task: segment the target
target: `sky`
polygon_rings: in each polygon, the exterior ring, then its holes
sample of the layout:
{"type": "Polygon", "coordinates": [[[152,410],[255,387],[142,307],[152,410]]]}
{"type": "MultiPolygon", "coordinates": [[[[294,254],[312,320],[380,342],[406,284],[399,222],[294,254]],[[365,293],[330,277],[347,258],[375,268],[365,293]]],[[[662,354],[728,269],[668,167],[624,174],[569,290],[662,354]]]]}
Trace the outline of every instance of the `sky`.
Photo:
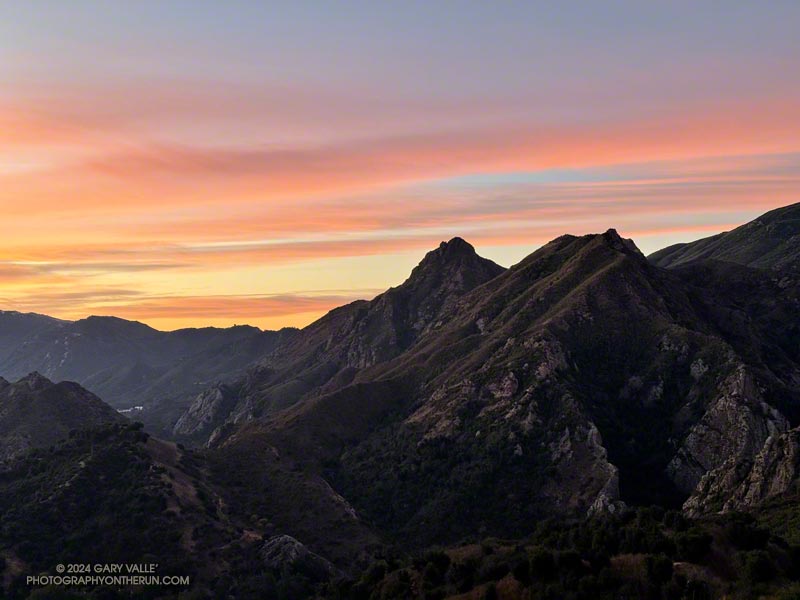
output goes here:
{"type": "Polygon", "coordinates": [[[387,2],[24,1],[0,2],[0,309],[43,313],[70,320],[101,313],[138,320],[161,329],[249,323],[264,328],[306,325],[332,308],[400,284],[428,250],[457,235],[470,241],[480,254],[508,267],[558,235],[600,232],[613,227],[646,252],[733,228],[768,210],[800,200],[800,1],[668,1],[455,2],[451,0],[387,2]]]}

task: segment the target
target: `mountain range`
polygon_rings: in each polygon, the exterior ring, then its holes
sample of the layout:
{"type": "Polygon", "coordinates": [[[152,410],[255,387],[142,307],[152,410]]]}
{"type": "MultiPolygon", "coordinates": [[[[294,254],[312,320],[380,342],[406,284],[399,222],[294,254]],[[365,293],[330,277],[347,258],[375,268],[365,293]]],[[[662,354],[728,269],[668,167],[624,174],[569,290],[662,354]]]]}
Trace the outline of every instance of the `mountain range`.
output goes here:
{"type": "Polygon", "coordinates": [[[176,419],[200,391],[220,380],[234,377],[259,357],[268,352],[284,337],[291,337],[295,330],[262,331],[254,327],[238,326],[225,329],[207,328],[161,332],[138,322],[111,317],[94,316],[76,321],[67,321],[36,314],[2,311],[0,315],[0,371],[7,379],[16,379],[36,370],[50,379],[76,381],[116,408],[126,410],[158,433],[169,430],[176,419]]]}
{"type": "MultiPolygon", "coordinates": [[[[68,413],[89,427],[103,422],[123,464],[154,460],[153,445],[170,454],[172,480],[188,482],[175,503],[165,487],[152,503],[181,516],[203,506],[204,518],[171,521],[164,531],[195,530],[199,546],[185,547],[192,566],[217,564],[203,585],[234,588],[245,598],[257,579],[296,598],[319,593],[331,597],[445,597],[465,593],[547,597],[578,589],[580,578],[607,576],[611,598],[635,579],[644,586],[633,597],[685,597],[693,589],[720,598],[747,583],[746,595],[787,586],[800,552],[800,488],[800,203],[771,212],[730,232],[645,255],[613,229],[600,234],[558,237],[507,270],[479,256],[468,242],[456,237],[428,253],[405,282],[373,299],[339,307],[303,329],[263,332],[249,328],[157,332],[140,324],[102,317],[69,323],[38,315],[0,314],[0,372],[13,379],[27,369],[61,377],[68,373],[101,397],[104,389],[117,407],[144,406],[141,416],[154,433],[197,448],[193,451],[153,439],[139,439],[77,384],[51,384],[36,374],[0,388],[0,414],[20,415],[0,427],[9,467],[0,476],[0,503],[30,501],[26,447],[47,447],[76,426],[44,402],[73,397],[68,413]],[[553,553],[553,580],[530,575],[543,546],[553,553]],[[500,540],[472,561],[476,572],[466,578],[460,562],[480,540],[500,540]],[[652,569],[659,559],[670,568],[662,582],[652,569]],[[746,579],[753,562],[771,575],[746,579]],[[22,400],[43,407],[26,415],[17,407],[22,400]],[[426,556],[412,566],[390,556],[426,556]],[[577,529],[547,529],[553,520],[577,529]],[[445,547],[444,557],[431,557],[429,549],[445,547]],[[576,564],[561,555],[568,550],[579,554],[576,564]],[[656,504],[661,514],[635,511],[656,504]],[[38,427],[53,431],[33,439],[38,427]]],[[[2,549],[7,562],[48,566],[25,550],[21,533],[6,529],[2,549]]],[[[35,459],[64,475],[66,454],[86,452],[78,443],[35,459]]],[[[127,506],[140,493],[134,485],[119,496],[127,506]]],[[[52,560],[74,559],[67,548],[52,560]]],[[[154,486],[140,477],[141,490],[154,486]]]]}

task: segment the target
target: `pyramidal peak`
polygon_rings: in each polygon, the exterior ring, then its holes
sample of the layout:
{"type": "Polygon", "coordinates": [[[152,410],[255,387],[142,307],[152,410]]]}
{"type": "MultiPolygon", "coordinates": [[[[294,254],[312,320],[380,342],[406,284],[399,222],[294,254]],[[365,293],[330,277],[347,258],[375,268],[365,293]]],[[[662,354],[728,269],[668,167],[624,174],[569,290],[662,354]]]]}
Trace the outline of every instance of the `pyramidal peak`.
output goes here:
{"type": "Polygon", "coordinates": [[[441,242],[438,249],[441,253],[446,255],[461,254],[475,255],[476,253],[475,248],[461,237],[455,237],[446,242],[444,241],[441,242]]]}
{"type": "Polygon", "coordinates": [[[451,277],[464,278],[481,282],[492,278],[503,272],[505,268],[477,254],[473,246],[460,237],[455,237],[446,242],[441,242],[437,248],[428,252],[419,264],[415,267],[404,285],[414,284],[433,279],[437,280],[443,277],[451,277]]]}
{"type": "Polygon", "coordinates": [[[641,258],[645,258],[632,239],[624,238],[620,236],[616,229],[610,228],[601,236],[603,240],[609,247],[627,254],[631,254],[641,258]]]}
{"type": "Polygon", "coordinates": [[[24,385],[33,390],[40,390],[52,386],[54,383],[37,371],[33,371],[26,376],[17,381],[17,385],[24,385]]]}
{"type": "Polygon", "coordinates": [[[436,249],[429,251],[419,264],[421,266],[432,263],[443,263],[454,262],[460,259],[467,258],[479,258],[474,247],[462,238],[455,237],[448,241],[442,241],[436,249]]]}

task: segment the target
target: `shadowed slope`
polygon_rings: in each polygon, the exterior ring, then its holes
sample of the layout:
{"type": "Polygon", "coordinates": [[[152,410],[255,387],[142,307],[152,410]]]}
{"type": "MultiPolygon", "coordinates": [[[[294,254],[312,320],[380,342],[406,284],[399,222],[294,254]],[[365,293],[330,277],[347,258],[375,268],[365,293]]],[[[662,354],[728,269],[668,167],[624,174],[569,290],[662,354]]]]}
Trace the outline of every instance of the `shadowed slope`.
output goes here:
{"type": "Polygon", "coordinates": [[[800,202],[771,211],[754,220],[731,231],[690,243],[674,245],[656,252],[648,257],[653,263],[663,267],[674,267],[697,260],[710,259],[726,261],[763,269],[800,269],[800,202]]]}
{"type": "Polygon", "coordinates": [[[38,373],[34,372],[12,384],[0,378],[0,461],[16,457],[33,448],[47,447],[64,438],[73,430],[90,428],[102,424],[128,421],[122,415],[76,383],[70,382],[53,383],[38,373]]]}

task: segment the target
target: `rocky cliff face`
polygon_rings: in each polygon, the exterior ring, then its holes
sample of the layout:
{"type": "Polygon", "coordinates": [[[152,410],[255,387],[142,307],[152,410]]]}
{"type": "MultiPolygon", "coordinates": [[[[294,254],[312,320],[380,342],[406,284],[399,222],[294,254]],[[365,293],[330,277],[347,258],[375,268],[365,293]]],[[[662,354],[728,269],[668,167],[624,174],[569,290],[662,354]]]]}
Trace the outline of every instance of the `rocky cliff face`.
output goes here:
{"type": "Polygon", "coordinates": [[[268,568],[284,577],[297,575],[301,575],[315,582],[329,581],[343,574],[332,563],[320,556],[310,551],[301,543],[293,537],[286,535],[277,535],[265,541],[259,551],[260,556],[268,568]]]}
{"type": "Polygon", "coordinates": [[[741,365],[718,385],[718,396],[712,402],[700,421],[690,431],[677,454],[668,467],[669,472],[681,489],[692,494],[683,507],[691,514],[696,515],[722,509],[731,490],[742,481],[769,439],[782,433],[788,428],[788,422],[779,411],[766,403],[752,375],[744,365],[741,365]]]}
{"type": "Polygon", "coordinates": [[[229,415],[233,410],[237,401],[236,391],[225,385],[219,384],[201,393],[193,402],[189,408],[179,419],[173,427],[174,434],[182,438],[190,438],[208,436],[218,423],[219,415],[229,415]]]}
{"type": "Polygon", "coordinates": [[[795,428],[789,431],[769,436],[752,462],[752,466],[738,485],[724,494],[725,500],[722,510],[744,510],[755,507],[764,502],[788,493],[797,493],[800,480],[800,429],[795,428]]]}

